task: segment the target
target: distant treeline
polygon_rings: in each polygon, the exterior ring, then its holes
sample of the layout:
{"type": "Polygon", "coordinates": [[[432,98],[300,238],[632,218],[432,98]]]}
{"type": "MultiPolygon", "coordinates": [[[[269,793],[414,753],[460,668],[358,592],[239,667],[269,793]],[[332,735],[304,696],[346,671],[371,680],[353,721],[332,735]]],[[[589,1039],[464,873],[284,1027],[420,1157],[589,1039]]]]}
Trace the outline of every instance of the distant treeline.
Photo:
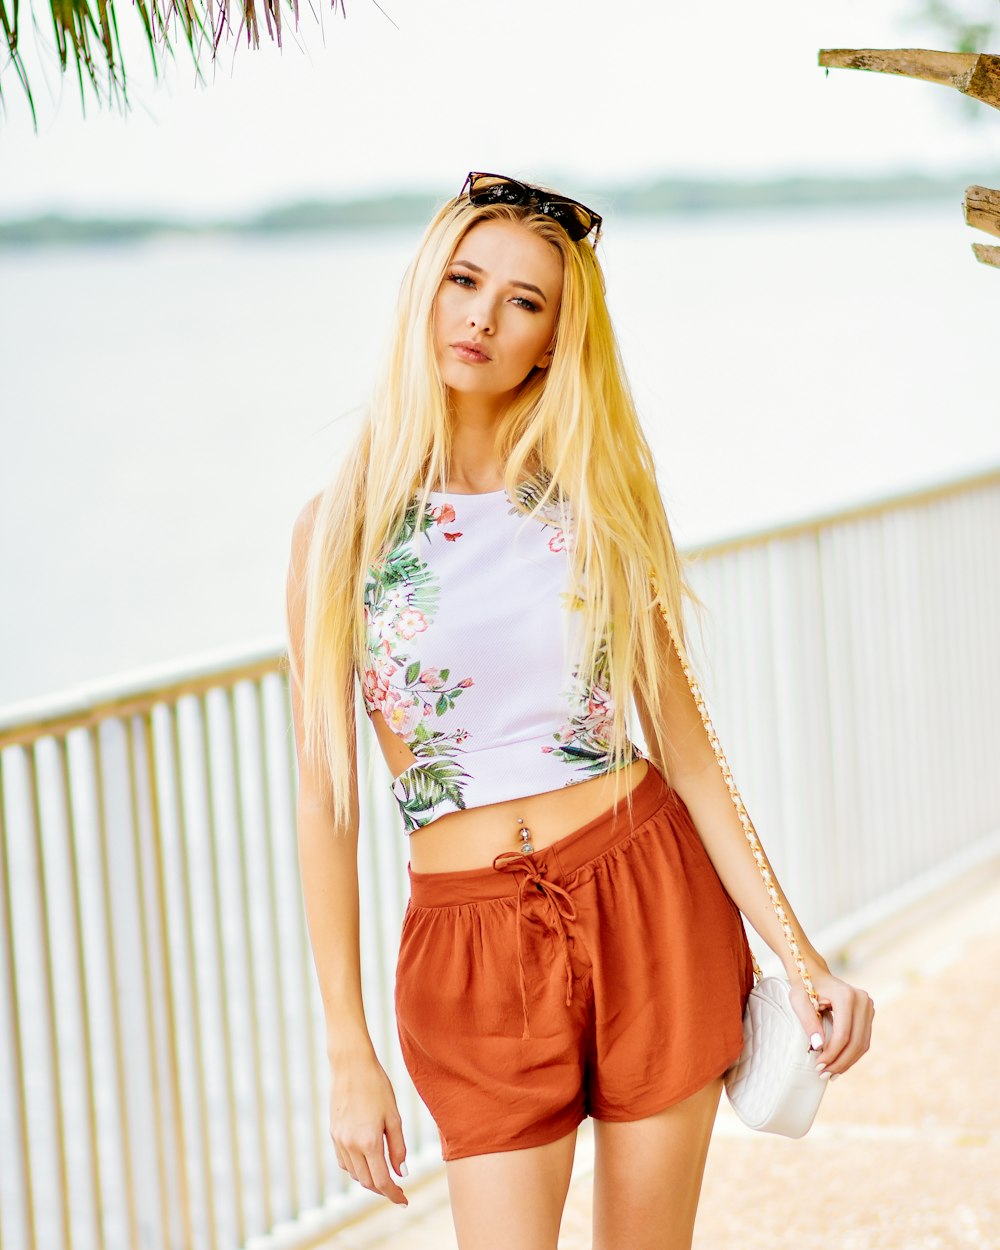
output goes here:
{"type": "MultiPolygon", "coordinates": [[[[966,185],[991,181],[981,169],[966,177],[900,173],[880,177],[802,176],[753,181],[726,181],[703,179],[666,179],[642,186],[595,189],[578,195],[608,217],[743,211],[793,207],[870,204],[951,199],[960,206],[966,185]]],[[[424,222],[443,200],[423,193],[343,201],[304,201],[262,212],[242,219],[190,222],[153,217],[105,218],[48,214],[0,223],[0,247],[73,243],[127,243],[160,235],[270,235],[309,232],[353,231],[414,225],[424,222]]],[[[996,186],[1000,172],[992,176],[996,186]]]]}

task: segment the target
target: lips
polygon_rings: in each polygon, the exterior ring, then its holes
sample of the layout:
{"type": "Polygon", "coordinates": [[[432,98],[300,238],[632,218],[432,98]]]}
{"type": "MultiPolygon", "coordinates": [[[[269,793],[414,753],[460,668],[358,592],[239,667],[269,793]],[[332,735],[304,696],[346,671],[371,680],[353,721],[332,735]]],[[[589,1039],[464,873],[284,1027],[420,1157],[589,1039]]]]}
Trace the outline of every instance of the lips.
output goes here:
{"type": "Polygon", "coordinates": [[[487,362],[492,358],[475,343],[470,341],[460,341],[451,345],[459,358],[469,363],[483,363],[487,362]]]}

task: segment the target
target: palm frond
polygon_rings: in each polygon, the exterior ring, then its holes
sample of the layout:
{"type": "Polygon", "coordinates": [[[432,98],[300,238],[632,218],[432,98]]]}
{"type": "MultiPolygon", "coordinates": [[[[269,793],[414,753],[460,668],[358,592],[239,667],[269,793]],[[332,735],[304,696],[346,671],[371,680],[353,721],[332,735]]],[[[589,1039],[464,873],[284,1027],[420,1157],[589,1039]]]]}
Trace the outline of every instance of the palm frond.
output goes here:
{"type": "MultiPolygon", "coordinates": [[[[206,59],[214,61],[223,42],[246,30],[248,47],[260,48],[261,31],[256,0],[121,0],[141,20],[155,77],[159,77],[161,61],[185,43],[190,51],[199,82],[204,82],[203,68],[206,59]],[[239,23],[234,33],[231,9],[236,6],[239,23]],[[177,36],[178,24],[183,32],[183,40],[177,36]]],[[[99,103],[117,104],[125,112],[129,107],[126,74],[119,34],[115,0],[48,0],[60,72],[74,67],[79,82],[82,107],[86,108],[85,76],[99,103]]],[[[35,131],[39,126],[30,82],[24,65],[19,35],[20,0],[0,0],[0,26],[6,46],[7,62],[0,66],[0,109],[6,117],[5,80],[16,77],[27,98],[35,131]]],[[[267,37],[282,47],[282,5],[288,6],[296,29],[299,21],[299,0],[261,0],[267,37]]],[[[346,0],[331,0],[332,8],[346,17],[346,0]]]]}

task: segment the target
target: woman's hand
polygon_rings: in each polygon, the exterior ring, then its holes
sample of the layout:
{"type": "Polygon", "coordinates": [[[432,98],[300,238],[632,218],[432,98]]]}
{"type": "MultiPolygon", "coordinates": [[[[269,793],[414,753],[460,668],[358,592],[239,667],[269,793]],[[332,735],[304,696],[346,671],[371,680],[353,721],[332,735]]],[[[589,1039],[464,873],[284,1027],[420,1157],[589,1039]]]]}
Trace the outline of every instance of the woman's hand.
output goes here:
{"type": "MultiPolygon", "coordinates": [[[[817,1053],[817,1069],[827,1077],[838,1075],[850,1068],[869,1048],[874,1014],[874,1002],[867,993],[824,970],[810,974],[819,999],[820,1011],[832,1016],[832,1034],[817,1053]]],[[[791,981],[791,1002],[810,1039],[817,1033],[824,1037],[822,1024],[802,984],[796,979],[791,981]]]]}
{"type": "Polygon", "coordinates": [[[382,1066],[374,1056],[365,1056],[339,1062],[331,1068],[330,1129],[339,1166],[364,1187],[404,1206],[409,1205],[404,1193],[391,1177],[386,1162],[384,1138],[388,1145],[389,1162],[397,1175],[405,1176],[405,1146],[400,1118],[391,1084],[382,1066]]]}

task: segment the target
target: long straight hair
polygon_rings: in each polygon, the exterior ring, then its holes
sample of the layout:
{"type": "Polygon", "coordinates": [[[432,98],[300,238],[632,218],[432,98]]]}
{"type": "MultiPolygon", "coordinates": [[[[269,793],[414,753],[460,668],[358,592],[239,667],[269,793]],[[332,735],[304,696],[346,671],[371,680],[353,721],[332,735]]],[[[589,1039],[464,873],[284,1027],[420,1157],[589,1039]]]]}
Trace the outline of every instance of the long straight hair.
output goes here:
{"type": "MultiPolygon", "coordinates": [[[[401,284],[389,350],[357,436],[336,476],[315,499],[311,539],[305,567],[304,674],[290,653],[291,674],[302,692],[305,752],[327,776],[334,826],[346,832],[355,797],[350,788],[356,679],[371,663],[366,651],[364,592],[369,570],[377,565],[414,499],[420,516],[431,490],[446,491],[452,448],[451,416],[434,349],[433,303],[459,242],[478,222],[494,220],[517,221],[558,250],[563,260],[563,284],[551,364],[530,372],[497,423],[494,449],[508,495],[526,519],[559,516],[573,537],[569,557],[580,674],[591,674],[608,716],[597,729],[607,745],[608,767],[619,771],[629,761],[627,707],[634,687],[650,712],[654,740],[646,743],[667,772],[668,746],[661,732],[661,694],[667,687],[669,657],[649,575],[654,575],[675,632],[684,643],[683,599],[698,602],[684,576],[657,484],[652,454],[638,418],[605,299],[605,280],[594,249],[586,240],[575,244],[555,221],[530,209],[507,205],[476,206],[463,199],[448,201],[433,217],[401,284]],[[532,477],[545,487],[519,499],[517,486],[532,477]]],[[[615,809],[620,797],[621,773],[616,771],[615,809]]]]}

